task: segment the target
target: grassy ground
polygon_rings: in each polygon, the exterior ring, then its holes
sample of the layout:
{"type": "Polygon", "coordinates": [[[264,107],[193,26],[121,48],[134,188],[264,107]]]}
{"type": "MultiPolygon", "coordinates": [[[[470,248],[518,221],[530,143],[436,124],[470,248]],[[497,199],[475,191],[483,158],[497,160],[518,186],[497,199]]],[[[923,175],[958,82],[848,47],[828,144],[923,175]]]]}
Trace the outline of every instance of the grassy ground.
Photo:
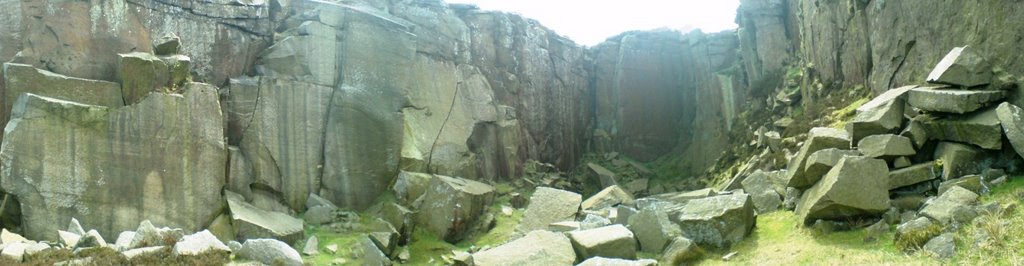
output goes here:
{"type": "Polygon", "coordinates": [[[970,225],[964,227],[956,236],[958,251],[953,264],[968,265],[1024,265],[1024,215],[1020,209],[1020,205],[1024,203],[1024,177],[1015,177],[1010,183],[994,188],[991,194],[982,197],[982,202],[998,202],[1003,206],[1010,204],[1017,204],[1016,210],[1010,211],[1003,211],[993,214],[983,215],[977,219],[970,225]]]}

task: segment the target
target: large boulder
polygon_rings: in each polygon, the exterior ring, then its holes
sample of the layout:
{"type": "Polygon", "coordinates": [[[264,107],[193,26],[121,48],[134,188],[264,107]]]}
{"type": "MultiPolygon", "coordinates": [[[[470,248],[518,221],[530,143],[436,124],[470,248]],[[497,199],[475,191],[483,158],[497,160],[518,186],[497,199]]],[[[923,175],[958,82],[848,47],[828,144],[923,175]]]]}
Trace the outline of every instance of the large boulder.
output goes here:
{"type": "Polygon", "coordinates": [[[1017,106],[1007,102],[1005,102],[996,107],[996,114],[1004,132],[1006,137],[1019,155],[1024,157],[1024,118],[1021,117],[1024,110],[1017,106]]]}
{"type": "Polygon", "coordinates": [[[3,148],[0,152],[0,183],[4,190],[18,197],[23,211],[23,231],[32,239],[55,240],[58,227],[76,216],[87,227],[98,229],[106,239],[114,239],[119,232],[131,230],[143,219],[191,231],[199,230],[220,214],[223,201],[219,190],[225,185],[227,151],[223,136],[223,122],[216,87],[191,82],[185,90],[184,95],[155,93],[133,106],[115,109],[100,106],[86,105],[25,93],[14,105],[12,121],[6,129],[3,148]]]}
{"type": "Polygon", "coordinates": [[[538,187],[530,198],[530,202],[524,214],[523,220],[516,229],[517,232],[524,234],[534,230],[543,230],[547,228],[549,224],[556,222],[575,219],[576,214],[579,210],[582,199],[582,196],[577,193],[545,187],[538,187]]]}
{"type": "Polygon", "coordinates": [[[955,186],[950,188],[938,197],[928,201],[920,211],[920,215],[930,218],[944,225],[957,221],[955,218],[957,212],[966,211],[971,211],[973,207],[978,201],[978,194],[958,186],[955,186]]]}
{"type": "Polygon", "coordinates": [[[591,178],[603,188],[619,184],[617,182],[618,176],[613,172],[597,164],[592,163],[588,163],[587,166],[591,178]]]}
{"type": "Polygon", "coordinates": [[[863,138],[871,135],[893,133],[902,126],[904,118],[904,108],[906,104],[907,92],[917,86],[905,86],[903,87],[891,89],[882,94],[861,106],[857,108],[857,113],[850,122],[846,123],[846,129],[850,136],[853,143],[857,143],[863,138]]]}
{"type": "Polygon", "coordinates": [[[617,185],[614,185],[607,187],[597,193],[581,203],[581,208],[584,210],[598,210],[615,206],[621,204],[632,205],[635,201],[632,195],[617,185]]]}
{"type": "Polygon", "coordinates": [[[576,260],[577,256],[569,239],[564,234],[538,230],[530,232],[523,237],[491,249],[485,250],[475,253],[472,257],[475,264],[481,266],[508,265],[508,266],[519,265],[572,265],[576,260]]]}
{"type": "Polygon", "coordinates": [[[936,164],[933,160],[932,162],[923,163],[904,168],[891,171],[889,174],[888,182],[890,190],[915,184],[936,179],[938,169],[936,164]]]}
{"type": "Polygon", "coordinates": [[[945,84],[966,87],[971,87],[989,84],[993,75],[991,67],[987,60],[968,46],[962,47],[955,47],[937,64],[927,77],[926,81],[930,83],[945,84]]]}
{"type": "Polygon", "coordinates": [[[666,210],[653,208],[642,209],[628,218],[628,227],[634,234],[640,245],[640,249],[644,252],[651,253],[660,253],[673,238],[682,235],[679,227],[670,220],[669,215],[666,210]]]}
{"type": "Polygon", "coordinates": [[[983,151],[976,147],[954,142],[940,142],[936,147],[934,154],[934,159],[942,161],[942,176],[943,180],[949,180],[971,174],[978,174],[982,170],[980,164],[979,159],[982,157],[983,151]]]}
{"type": "MultiPolygon", "coordinates": [[[[766,173],[758,170],[742,181],[743,190],[750,195],[754,205],[758,213],[768,213],[776,210],[782,205],[782,198],[776,190],[773,184],[769,173],[766,173]]],[[[814,154],[820,153],[820,151],[814,154]]]]}
{"type": "Polygon", "coordinates": [[[227,198],[228,208],[232,215],[232,222],[236,230],[236,234],[239,239],[273,238],[290,243],[296,243],[304,238],[303,223],[301,219],[295,218],[283,213],[264,210],[252,205],[245,201],[242,196],[230,191],[225,191],[225,197],[227,198]]]}
{"type": "Polygon", "coordinates": [[[494,198],[495,190],[492,186],[475,181],[439,175],[434,175],[418,209],[417,224],[448,242],[455,243],[461,240],[469,234],[471,229],[490,206],[494,198]]]}
{"type": "Polygon", "coordinates": [[[804,176],[806,176],[808,180],[813,180],[817,181],[833,167],[845,156],[858,156],[862,155],[860,151],[829,148],[830,149],[825,149],[815,152],[808,157],[805,165],[804,176]]]}
{"type": "Polygon", "coordinates": [[[802,197],[796,208],[796,213],[802,224],[808,224],[820,219],[842,219],[850,217],[881,214],[888,210],[889,206],[888,187],[888,168],[884,160],[863,157],[845,157],[816,184],[804,192],[802,197]]]}
{"type": "Polygon", "coordinates": [[[633,232],[622,225],[616,224],[587,230],[573,231],[567,233],[576,252],[578,260],[584,260],[594,257],[600,257],[630,259],[635,259],[637,250],[636,241],[633,232]]]}
{"type": "Polygon", "coordinates": [[[691,240],[698,245],[721,248],[726,248],[741,241],[752,231],[756,218],[754,206],[748,194],[736,193],[723,195],[691,200],[680,210],[678,215],[673,217],[675,222],[679,224],[683,236],[691,240]]]}
{"type": "Polygon", "coordinates": [[[910,139],[906,137],[890,134],[884,134],[882,135],[874,135],[863,138],[857,145],[857,149],[865,156],[874,158],[891,159],[903,156],[910,156],[916,154],[912,143],[910,139]]]}
{"type": "Polygon", "coordinates": [[[111,107],[121,107],[124,102],[121,96],[120,84],[106,81],[92,80],[69,77],[36,68],[28,65],[9,63],[4,63],[2,71],[3,82],[4,104],[0,120],[4,125],[10,115],[15,102],[22,93],[30,93],[62,100],[72,101],[84,104],[111,107]]]}
{"type": "Polygon", "coordinates": [[[923,87],[910,90],[908,103],[912,106],[924,111],[960,114],[972,112],[995,103],[1007,97],[1007,92],[1000,90],[989,91],[969,90],[961,90],[946,88],[923,87]]]}
{"type": "Polygon", "coordinates": [[[818,177],[808,176],[805,173],[807,158],[815,152],[822,150],[831,148],[844,149],[849,149],[851,142],[849,134],[842,130],[827,128],[812,128],[809,133],[808,138],[794,158],[789,162],[784,180],[787,182],[787,187],[805,188],[814,184],[818,181],[818,177]]]}
{"type": "Polygon", "coordinates": [[[1002,141],[1003,129],[997,116],[995,109],[989,109],[964,116],[951,117],[947,118],[938,118],[931,116],[919,116],[913,119],[919,123],[927,133],[928,138],[935,140],[953,141],[971,144],[990,150],[1000,150],[1002,147],[1002,141]]]}

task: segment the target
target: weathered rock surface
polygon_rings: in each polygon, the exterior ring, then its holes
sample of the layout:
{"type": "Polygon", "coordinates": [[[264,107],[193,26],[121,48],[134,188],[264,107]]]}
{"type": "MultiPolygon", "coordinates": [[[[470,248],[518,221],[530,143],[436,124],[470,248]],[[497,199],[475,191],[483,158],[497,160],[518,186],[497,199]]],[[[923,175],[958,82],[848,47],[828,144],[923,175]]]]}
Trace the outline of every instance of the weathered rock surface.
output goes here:
{"type": "Polygon", "coordinates": [[[494,188],[489,185],[475,181],[438,175],[434,175],[427,190],[424,195],[423,202],[418,208],[417,224],[448,242],[456,243],[471,233],[470,229],[475,225],[491,205],[495,195],[494,188]]]}
{"type": "Polygon", "coordinates": [[[54,240],[58,224],[63,224],[72,217],[80,219],[86,226],[96,229],[112,240],[117,232],[133,229],[143,217],[165,225],[196,231],[218,215],[221,209],[209,207],[223,205],[220,190],[225,184],[227,152],[223,137],[223,121],[215,87],[192,82],[183,95],[155,93],[135,105],[118,109],[81,104],[33,95],[22,96],[14,106],[11,126],[6,128],[4,149],[0,152],[0,168],[3,188],[21,200],[26,235],[34,239],[54,240]]]}
{"type": "Polygon", "coordinates": [[[1010,103],[1001,103],[996,109],[996,114],[1006,137],[1014,148],[1018,155],[1024,156],[1024,118],[1022,118],[1022,114],[1024,111],[1019,107],[1010,103]]]}
{"type": "Polygon", "coordinates": [[[5,123],[9,118],[15,102],[21,94],[27,93],[85,104],[109,107],[119,107],[123,105],[120,86],[116,83],[96,80],[91,80],[69,77],[33,67],[29,65],[9,63],[4,63],[2,71],[4,94],[4,107],[1,113],[4,117],[0,121],[5,123]]]}
{"type": "Polygon", "coordinates": [[[618,176],[613,172],[597,164],[592,163],[588,163],[587,166],[591,177],[594,182],[599,184],[602,189],[608,187],[618,185],[618,176]]]}
{"type": "Polygon", "coordinates": [[[691,240],[696,244],[719,248],[725,248],[737,243],[747,236],[753,229],[756,217],[753,204],[749,195],[741,193],[736,193],[728,195],[723,195],[691,200],[680,210],[678,216],[673,217],[675,222],[679,224],[683,236],[691,240]]]}
{"type": "Polygon", "coordinates": [[[889,173],[889,177],[888,186],[890,190],[923,182],[935,179],[937,178],[937,167],[934,161],[933,162],[923,163],[900,169],[894,170],[889,173]]]}
{"type": "Polygon", "coordinates": [[[287,244],[278,240],[272,239],[249,239],[244,242],[241,248],[238,252],[237,256],[241,258],[257,261],[266,264],[278,264],[291,266],[296,265],[303,265],[303,260],[299,252],[294,249],[287,244]]]}
{"type": "Polygon", "coordinates": [[[851,217],[882,214],[889,209],[888,188],[888,169],[885,161],[863,157],[845,157],[816,184],[804,192],[796,208],[796,213],[803,224],[809,224],[819,219],[840,219],[851,217]]]}
{"type": "Polygon", "coordinates": [[[985,149],[994,150],[998,150],[1002,148],[1002,128],[995,109],[989,109],[964,116],[948,118],[938,118],[927,116],[920,116],[913,119],[921,124],[929,139],[961,142],[975,145],[985,149]]]}
{"type": "Polygon", "coordinates": [[[925,111],[961,114],[972,112],[988,106],[998,101],[1003,99],[1007,96],[1005,92],[1000,90],[990,91],[958,90],[949,88],[915,88],[909,92],[909,96],[908,103],[912,106],[925,111]]]}
{"type": "Polygon", "coordinates": [[[665,248],[660,262],[670,265],[681,265],[685,262],[698,259],[702,256],[702,250],[690,240],[684,237],[677,236],[672,239],[670,244],[665,248]]]}
{"type": "Polygon", "coordinates": [[[831,148],[842,149],[849,149],[851,141],[847,132],[841,130],[829,128],[811,128],[808,138],[795,157],[789,162],[786,173],[785,179],[788,187],[804,188],[813,185],[818,181],[816,177],[812,177],[805,174],[807,158],[815,152],[822,150],[831,148]]]}
{"type": "Polygon", "coordinates": [[[969,175],[958,178],[949,180],[943,182],[938,186],[937,193],[941,195],[954,186],[963,188],[980,195],[987,193],[988,187],[984,184],[986,183],[982,180],[982,176],[976,175],[969,175]]]}
{"type": "MultiPolygon", "coordinates": [[[[782,205],[782,199],[778,192],[776,191],[772,182],[770,179],[770,174],[758,170],[742,181],[743,190],[750,195],[754,205],[758,213],[768,213],[776,210],[782,205]]],[[[821,151],[814,153],[817,154],[821,152],[821,151]]],[[[816,156],[812,155],[812,159],[816,156]]]]}
{"type": "Polygon", "coordinates": [[[236,230],[236,235],[241,239],[273,238],[290,243],[295,243],[303,239],[304,235],[303,228],[303,221],[283,213],[263,210],[245,202],[243,197],[230,191],[225,191],[225,197],[227,198],[228,208],[232,215],[233,223],[236,230]]]}
{"type": "Polygon", "coordinates": [[[812,154],[807,158],[807,162],[805,164],[804,176],[808,177],[809,179],[817,181],[823,176],[845,156],[858,156],[862,155],[860,151],[831,148],[817,151],[812,154]]]}
{"type": "Polygon", "coordinates": [[[567,233],[576,252],[578,260],[584,260],[594,257],[600,257],[630,259],[635,259],[637,250],[636,241],[633,232],[622,225],[616,224],[587,230],[573,231],[567,233]]]}
{"type": "Polygon", "coordinates": [[[215,236],[207,230],[202,231],[191,235],[184,236],[181,240],[174,244],[173,254],[178,255],[196,255],[207,252],[216,251],[230,252],[231,250],[215,236]]]}
{"type": "Polygon", "coordinates": [[[928,76],[926,81],[930,83],[935,83],[969,87],[984,85],[988,84],[991,80],[993,76],[991,66],[987,60],[976,52],[973,48],[966,46],[962,47],[954,47],[935,67],[928,76]]]}
{"type": "Polygon", "coordinates": [[[530,199],[530,203],[525,211],[522,222],[517,226],[516,231],[524,234],[534,230],[544,230],[551,223],[567,220],[574,220],[574,219],[582,201],[582,196],[577,193],[545,187],[538,187],[530,199]]]}
{"type": "Polygon", "coordinates": [[[475,253],[472,257],[475,264],[480,266],[503,265],[572,265],[576,260],[577,256],[573,250],[573,246],[568,237],[561,233],[556,233],[538,230],[530,232],[523,237],[497,247],[475,253]]]}
{"type": "Polygon", "coordinates": [[[666,210],[649,208],[640,210],[628,218],[628,227],[634,234],[640,245],[640,250],[649,253],[659,253],[672,241],[674,237],[680,236],[682,233],[677,225],[670,220],[669,215],[666,210]]]}
{"type": "Polygon", "coordinates": [[[613,185],[605,188],[582,202],[581,207],[584,210],[598,210],[615,206],[621,204],[632,205],[635,200],[631,194],[617,185],[613,185]]]}
{"type": "Polygon", "coordinates": [[[906,137],[890,134],[885,134],[883,135],[874,135],[863,138],[859,143],[858,141],[857,149],[865,156],[874,158],[893,159],[897,157],[914,155],[916,153],[910,139],[906,137]]]}
{"type": "Polygon", "coordinates": [[[953,233],[944,233],[930,240],[923,246],[923,250],[938,258],[943,259],[947,259],[952,257],[955,255],[956,251],[953,233]]]}
{"type": "Polygon", "coordinates": [[[904,119],[904,108],[906,104],[907,92],[916,87],[914,86],[905,86],[903,87],[891,89],[882,94],[861,106],[857,108],[857,113],[851,121],[847,123],[846,129],[850,136],[853,143],[857,143],[863,138],[871,135],[893,133],[901,127],[904,119]]]}
{"type": "Polygon", "coordinates": [[[950,188],[938,197],[926,202],[925,206],[921,209],[920,214],[935,220],[944,225],[955,221],[955,213],[962,209],[972,208],[972,205],[976,204],[979,196],[972,191],[956,186],[950,188]]]}
{"type": "Polygon", "coordinates": [[[954,142],[940,142],[937,146],[934,154],[934,158],[942,161],[942,176],[943,180],[948,180],[961,177],[961,176],[980,173],[981,169],[978,160],[984,151],[976,147],[954,142]]]}

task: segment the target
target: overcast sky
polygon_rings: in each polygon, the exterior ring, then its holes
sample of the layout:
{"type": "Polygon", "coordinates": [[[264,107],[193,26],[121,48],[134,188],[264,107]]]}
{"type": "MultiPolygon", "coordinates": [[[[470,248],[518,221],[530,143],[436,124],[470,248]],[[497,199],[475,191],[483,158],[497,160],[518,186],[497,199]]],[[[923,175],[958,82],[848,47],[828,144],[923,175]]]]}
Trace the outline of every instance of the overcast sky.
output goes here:
{"type": "Polygon", "coordinates": [[[580,44],[593,46],[608,38],[623,32],[633,30],[647,30],[659,28],[668,28],[677,29],[687,32],[693,29],[700,29],[705,32],[716,32],[738,27],[734,21],[739,0],[445,0],[450,3],[470,3],[475,4],[486,10],[497,10],[518,13],[526,17],[535,19],[562,35],[567,36],[580,44]]]}

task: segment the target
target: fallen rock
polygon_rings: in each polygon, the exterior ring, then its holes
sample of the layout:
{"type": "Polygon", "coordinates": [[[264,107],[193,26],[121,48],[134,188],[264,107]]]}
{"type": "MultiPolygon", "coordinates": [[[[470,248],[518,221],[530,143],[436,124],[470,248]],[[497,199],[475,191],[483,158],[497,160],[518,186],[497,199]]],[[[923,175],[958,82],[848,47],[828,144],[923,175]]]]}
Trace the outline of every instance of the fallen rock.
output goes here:
{"type": "Polygon", "coordinates": [[[415,217],[413,212],[405,207],[395,203],[386,203],[381,209],[379,217],[388,223],[400,233],[399,244],[405,244],[410,239],[415,226],[414,221],[415,217]]]}
{"type": "Polygon", "coordinates": [[[615,173],[599,165],[592,163],[588,163],[587,166],[590,172],[591,177],[600,184],[601,188],[604,188],[618,184],[617,181],[618,177],[615,173]]]}
{"type": "Polygon", "coordinates": [[[862,157],[845,157],[816,184],[804,192],[800,201],[796,207],[796,213],[802,223],[806,225],[820,219],[830,220],[865,215],[883,214],[889,207],[888,186],[888,168],[884,160],[862,157]]]}
{"type": "Polygon", "coordinates": [[[621,204],[631,205],[634,204],[634,199],[632,195],[617,185],[613,185],[605,188],[581,203],[581,208],[584,210],[598,210],[615,206],[621,204]]]}
{"type": "Polygon", "coordinates": [[[112,240],[120,232],[130,230],[144,217],[171,226],[191,231],[199,230],[220,214],[223,201],[220,190],[225,184],[227,153],[224,137],[224,124],[216,87],[191,82],[182,94],[153,93],[135,105],[116,109],[75,103],[26,93],[16,102],[11,121],[3,138],[4,148],[0,153],[0,171],[6,173],[0,179],[3,190],[17,196],[23,210],[36,210],[23,213],[23,230],[28,238],[55,241],[59,230],[72,217],[80,219],[112,240]],[[68,169],[60,173],[49,171],[53,169],[68,169]]]}
{"type": "Polygon", "coordinates": [[[438,175],[434,175],[428,189],[423,196],[424,200],[418,211],[417,224],[445,240],[451,243],[456,243],[471,233],[470,229],[478,222],[478,218],[485,213],[493,201],[495,189],[489,185],[475,181],[438,175]]]}
{"type": "Polygon", "coordinates": [[[173,254],[178,255],[197,255],[213,251],[231,252],[231,249],[222,242],[208,230],[203,230],[203,231],[190,235],[184,236],[181,240],[174,244],[173,250],[173,254]]]}
{"type": "Polygon", "coordinates": [[[904,168],[908,167],[912,165],[912,163],[909,158],[905,156],[901,156],[893,160],[893,168],[898,169],[904,168]]]}
{"type": "Polygon", "coordinates": [[[340,210],[336,207],[324,205],[320,205],[307,209],[303,216],[303,220],[306,224],[315,225],[319,225],[331,223],[338,219],[337,211],[340,210]]]}
{"type": "Polygon", "coordinates": [[[668,213],[664,210],[648,208],[640,210],[635,214],[631,215],[628,220],[628,227],[634,234],[640,245],[640,249],[644,252],[651,253],[660,253],[671,240],[676,237],[681,235],[682,233],[678,226],[671,221],[668,213]]]}
{"type": "Polygon", "coordinates": [[[274,239],[248,239],[243,244],[237,255],[240,258],[252,260],[271,265],[279,265],[298,266],[303,265],[303,260],[297,251],[284,242],[274,239]]]}
{"type": "Polygon", "coordinates": [[[584,261],[576,266],[655,266],[659,263],[655,260],[650,259],[630,260],[620,259],[614,258],[594,257],[584,261]]]}
{"type": "Polygon", "coordinates": [[[157,55],[172,55],[180,53],[181,42],[180,38],[172,32],[170,32],[156,40],[154,46],[153,52],[157,55]]]}
{"type": "Polygon", "coordinates": [[[380,249],[371,239],[367,238],[363,238],[360,240],[360,244],[363,250],[363,255],[364,265],[373,265],[388,266],[393,264],[385,252],[380,249]]]}
{"type": "Polygon", "coordinates": [[[898,88],[890,89],[867,103],[857,108],[857,113],[850,122],[846,123],[846,129],[850,136],[853,143],[857,143],[866,136],[893,133],[901,127],[904,117],[904,109],[908,92],[917,86],[906,86],[898,88]]]}
{"type": "Polygon", "coordinates": [[[986,59],[978,54],[968,46],[962,47],[955,47],[938,63],[925,80],[930,83],[946,84],[967,87],[971,87],[989,84],[993,76],[991,66],[986,59]]]}
{"type": "Polygon", "coordinates": [[[942,227],[934,223],[928,218],[922,216],[910,221],[900,224],[897,228],[894,240],[897,248],[904,251],[914,250],[920,248],[928,241],[942,232],[942,227]]]}
{"type": "Polygon", "coordinates": [[[994,108],[963,116],[944,118],[941,119],[926,115],[918,116],[914,120],[918,121],[927,134],[930,139],[960,142],[976,145],[982,148],[992,150],[1000,150],[1002,147],[1002,129],[994,108]]]}
{"type": "Polygon", "coordinates": [[[822,150],[831,148],[844,149],[849,149],[851,141],[849,136],[845,131],[829,128],[812,128],[807,139],[795,157],[789,162],[786,173],[787,175],[785,179],[787,182],[786,186],[800,188],[809,187],[817,182],[816,177],[810,177],[805,174],[807,159],[812,153],[822,150]]]}
{"type": "Polygon", "coordinates": [[[754,226],[756,217],[754,211],[754,207],[749,195],[742,193],[734,193],[727,195],[723,195],[691,200],[681,209],[673,221],[679,224],[683,236],[691,240],[696,244],[724,248],[728,247],[740,241],[750,233],[754,226]]]}
{"type": "Polygon", "coordinates": [[[116,70],[117,78],[121,85],[121,93],[126,104],[131,105],[139,102],[149,94],[167,86],[170,80],[169,69],[166,63],[161,59],[152,54],[140,52],[134,52],[125,54],[119,54],[118,72],[116,70]]]}
{"type": "Polygon", "coordinates": [[[670,244],[665,248],[661,258],[661,262],[666,265],[682,265],[687,262],[693,261],[699,259],[703,256],[703,252],[700,247],[694,244],[693,242],[686,238],[681,236],[677,236],[672,239],[670,244]]]}
{"type": "Polygon", "coordinates": [[[948,259],[954,256],[956,252],[955,243],[954,238],[952,233],[944,233],[930,240],[923,246],[923,250],[924,250],[931,254],[931,255],[941,259],[948,259]]]}
{"type": "Polygon", "coordinates": [[[136,235],[135,231],[127,231],[120,233],[116,239],[114,244],[116,249],[123,251],[130,249],[131,244],[136,235]]]}
{"type": "Polygon", "coordinates": [[[939,170],[934,161],[931,162],[923,163],[900,169],[891,171],[889,174],[889,190],[907,186],[935,179],[937,178],[936,172],[939,170]]]}
{"type": "Polygon", "coordinates": [[[303,239],[304,234],[303,229],[303,221],[283,213],[266,211],[255,207],[244,201],[241,195],[225,190],[225,197],[228,202],[228,207],[232,215],[234,225],[237,231],[236,236],[242,239],[275,238],[290,243],[294,243],[303,239]]]}
{"type": "Polygon", "coordinates": [[[576,231],[567,232],[579,260],[583,260],[593,257],[621,258],[626,259],[635,259],[637,250],[636,243],[633,232],[626,228],[625,226],[616,224],[598,228],[576,231]]]}
{"type": "Polygon", "coordinates": [[[318,248],[319,244],[319,242],[316,236],[310,236],[306,242],[303,249],[302,253],[306,255],[311,256],[319,254],[318,248]]]}
{"type": "Polygon", "coordinates": [[[103,237],[94,229],[87,232],[79,240],[74,246],[75,249],[97,247],[105,247],[107,244],[103,237]]]}
{"type": "Polygon", "coordinates": [[[473,254],[473,261],[479,266],[504,265],[571,265],[576,261],[577,255],[576,255],[571,242],[564,234],[545,231],[533,231],[528,233],[523,237],[491,249],[481,251],[473,254]]]}
{"type": "Polygon", "coordinates": [[[311,193],[310,193],[307,198],[305,205],[307,209],[319,206],[337,207],[332,203],[328,200],[321,197],[315,194],[311,193]]]}
{"type": "Polygon", "coordinates": [[[890,134],[885,134],[883,135],[873,135],[863,138],[858,144],[858,150],[865,156],[875,158],[887,159],[887,160],[902,156],[910,156],[916,154],[910,139],[906,137],[890,134]]]}
{"type": "Polygon", "coordinates": [[[4,228],[0,230],[0,244],[5,244],[3,245],[21,242],[29,242],[30,240],[16,233],[11,232],[4,228]]]}
{"type": "Polygon", "coordinates": [[[165,227],[161,228],[157,228],[148,220],[144,220],[133,234],[131,240],[127,246],[124,247],[127,249],[132,249],[144,247],[170,245],[182,238],[184,234],[183,230],[179,229],[173,229],[165,227]]]}
{"type": "Polygon", "coordinates": [[[942,161],[942,176],[943,180],[948,180],[971,174],[977,174],[981,171],[979,161],[983,153],[981,149],[973,146],[952,142],[940,142],[936,147],[934,154],[934,159],[942,161]]]}
{"type": "Polygon", "coordinates": [[[960,114],[964,114],[972,112],[991,105],[1007,97],[1006,92],[1001,90],[991,91],[959,90],[948,88],[917,88],[910,91],[909,96],[909,104],[924,111],[960,114]]]}
{"type": "MultiPolygon", "coordinates": [[[[755,172],[742,181],[743,190],[750,195],[754,205],[758,213],[768,213],[776,210],[782,205],[782,199],[775,189],[769,174],[756,170],[755,172]]],[[[821,152],[821,151],[815,153],[815,155],[821,152]]],[[[810,157],[814,158],[814,154],[810,157]]],[[[809,166],[813,164],[808,164],[809,166]]]]}
{"type": "Polygon", "coordinates": [[[392,189],[399,201],[403,202],[407,206],[417,207],[413,203],[417,201],[427,190],[429,184],[434,177],[430,174],[401,171],[398,176],[392,189]]]}
{"type": "Polygon", "coordinates": [[[973,210],[973,205],[977,204],[978,195],[966,189],[957,186],[953,186],[944,193],[933,199],[926,202],[924,206],[919,213],[923,216],[931,218],[943,225],[947,225],[955,221],[957,212],[964,211],[973,210]]]}
{"type": "Polygon", "coordinates": [[[968,190],[976,194],[982,195],[986,193],[988,189],[983,182],[982,177],[978,175],[968,175],[960,178],[953,179],[945,181],[940,184],[938,188],[938,194],[941,195],[945,193],[948,189],[954,186],[960,187],[968,190]]]}
{"type": "Polygon", "coordinates": [[[834,148],[830,148],[817,151],[810,155],[807,159],[804,175],[807,179],[816,182],[834,166],[839,162],[839,160],[845,156],[860,156],[862,155],[860,151],[838,149],[834,148]]]}
{"type": "Polygon", "coordinates": [[[645,178],[641,178],[628,182],[625,186],[625,190],[629,192],[633,195],[644,193],[648,190],[649,184],[649,179],[645,178]]]}
{"type": "Polygon", "coordinates": [[[927,143],[928,139],[928,135],[923,126],[921,122],[915,119],[911,119],[911,120],[900,134],[902,136],[910,138],[914,144],[915,148],[920,149],[927,143]]]}
{"type": "Polygon", "coordinates": [[[568,220],[575,220],[575,215],[579,210],[582,199],[581,195],[572,192],[545,187],[538,187],[530,198],[530,202],[525,212],[521,223],[517,226],[516,231],[523,234],[528,233],[534,230],[545,230],[550,223],[568,220]]]}
{"type": "Polygon", "coordinates": [[[65,247],[72,248],[78,243],[81,238],[81,235],[61,230],[58,230],[58,243],[65,247]]]}
{"type": "Polygon", "coordinates": [[[783,207],[787,210],[794,210],[799,202],[802,195],[802,191],[793,187],[787,187],[785,196],[784,194],[783,207]]]}
{"type": "Polygon", "coordinates": [[[1001,125],[1006,137],[1014,148],[1018,155],[1024,157],[1024,118],[1022,118],[1022,114],[1024,114],[1024,110],[1017,106],[1006,102],[1005,102],[996,107],[996,115],[1001,125]]]}

